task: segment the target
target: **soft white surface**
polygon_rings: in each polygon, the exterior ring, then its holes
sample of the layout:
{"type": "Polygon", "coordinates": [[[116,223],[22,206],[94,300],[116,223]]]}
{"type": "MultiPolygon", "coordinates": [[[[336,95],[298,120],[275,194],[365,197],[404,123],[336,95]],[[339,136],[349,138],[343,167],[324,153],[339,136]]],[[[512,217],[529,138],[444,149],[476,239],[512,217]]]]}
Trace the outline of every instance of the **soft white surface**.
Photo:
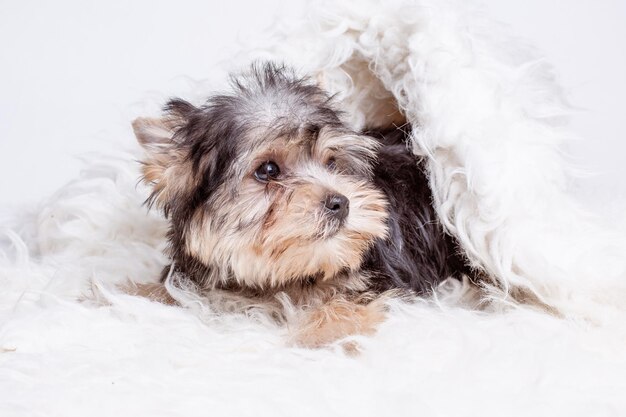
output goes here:
{"type": "MultiPolygon", "coordinates": [[[[259,317],[219,316],[200,303],[182,310],[111,292],[111,284],[130,278],[140,281],[153,279],[166,261],[161,254],[165,224],[154,214],[147,214],[141,203],[147,191],[137,185],[136,153],[121,154],[115,150],[113,158],[91,157],[81,177],[44,202],[1,219],[8,232],[0,239],[0,416],[220,415],[295,415],[554,416],[617,416],[626,413],[626,319],[623,309],[592,304],[593,318],[559,319],[524,308],[486,314],[449,306],[450,302],[393,306],[392,314],[375,338],[359,340],[364,352],[356,358],[347,358],[338,350],[303,350],[284,346],[285,331],[259,317]],[[76,296],[89,295],[93,284],[99,299],[76,303],[76,296]]],[[[148,7],[73,3],[66,7],[23,4],[12,16],[2,13],[2,36],[24,28],[51,28],[45,33],[59,45],[81,43],[79,51],[41,47],[34,56],[5,36],[1,40],[19,54],[32,72],[12,66],[8,92],[29,91],[15,108],[2,99],[3,128],[1,146],[11,174],[1,177],[13,187],[17,178],[34,182],[2,193],[23,202],[40,196],[37,182],[50,181],[46,187],[57,188],[57,180],[76,170],[62,157],[53,166],[41,161],[40,171],[18,154],[66,155],[58,149],[65,133],[84,150],[99,149],[90,139],[100,135],[118,146],[131,138],[126,123],[133,115],[156,110],[164,97],[193,89],[183,78],[172,78],[182,73],[196,78],[212,70],[211,40],[187,35],[202,30],[214,5],[205,4],[191,11],[181,4],[170,10],[163,2],[148,7]],[[75,56],[84,56],[86,66],[72,74],[62,65],[48,69],[61,83],[48,83],[37,69],[47,62],[83,62],[75,56]],[[178,28],[195,47],[182,47],[180,40],[168,41],[175,31],[163,23],[188,15],[190,21],[178,28]],[[146,74],[145,61],[131,52],[148,48],[155,79],[146,74]],[[95,20],[120,31],[93,31],[95,38],[78,36],[92,27],[95,20]],[[123,61],[112,58],[120,50],[105,51],[109,39],[118,47],[131,43],[123,61]],[[184,59],[196,60],[202,47],[208,50],[205,68],[184,59]],[[30,140],[16,149],[6,136],[30,140]],[[99,101],[90,108],[93,97],[108,97],[99,101]],[[54,8],[60,19],[50,18],[54,8]],[[55,166],[66,174],[54,173],[55,166]]],[[[213,20],[235,31],[234,16],[243,13],[240,3],[213,20]]],[[[273,13],[267,7],[247,8],[252,26],[273,13]]],[[[39,34],[25,31],[21,41],[39,44],[39,34]]],[[[620,132],[616,124],[609,134],[620,132]]],[[[603,148],[594,142],[588,148],[603,148]]]]}

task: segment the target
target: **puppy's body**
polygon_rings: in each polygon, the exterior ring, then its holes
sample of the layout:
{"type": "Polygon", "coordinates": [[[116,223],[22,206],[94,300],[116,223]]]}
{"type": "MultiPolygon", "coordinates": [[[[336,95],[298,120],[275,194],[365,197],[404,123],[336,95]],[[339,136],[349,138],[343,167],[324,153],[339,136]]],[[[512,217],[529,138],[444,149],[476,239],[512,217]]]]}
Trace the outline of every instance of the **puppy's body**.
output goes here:
{"type": "Polygon", "coordinates": [[[133,124],[138,140],[149,153],[144,165],[144,180],[154,187],[149,202],[161,206],[171,225],[169,236],[172,265],[166,269],[212,293],[223,295],[230,305],[264,305],[278,314],[285,296],[303,312],[291,327],[298,343],[317,346],[351,333],[370,333],[385,314],[379,295],[390,289],[411,290],[422,295],[443,279],[468,272],[451,238],[444,233],[433,210],[427,180],[418,160],[407,150],[402,132],[372,132],[376,137],[352,131],[342,121],[326,92],[285,68],[268,64],[252,68],[249,74],[233,79],[234,93],[214,96],[200,109],[182,100],[171,100],[162,119],[137,119],[133,124]]]}
{"type": "Polygon", "coordinates": [[[387,239],[376,239],[363,264],[362,268],[374,277],[370,283],[372,289],[379,292],[397,288],[411,290],[419,294],[427,294],[443,280],[449,277],[471,276],[472,272],[468,266],[457,244],[452,237],[444,232],[432,205],[432,196],[425,170],[422,163],[408,148],[406,142],[408,134],[404,131],[396,129],[390,131],[366,133],[378,138],[381,143],[374,169],[373,183],[384,192],[389,203],[387,224],[389,229],[387,239]]]}

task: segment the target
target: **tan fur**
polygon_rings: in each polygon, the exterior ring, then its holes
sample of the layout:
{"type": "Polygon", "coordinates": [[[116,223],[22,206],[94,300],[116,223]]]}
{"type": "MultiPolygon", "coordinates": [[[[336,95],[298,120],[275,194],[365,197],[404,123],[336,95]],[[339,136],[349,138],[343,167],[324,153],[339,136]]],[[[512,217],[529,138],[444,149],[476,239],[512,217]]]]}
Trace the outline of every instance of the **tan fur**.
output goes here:
{"type": "Polygon", "coordinates": [[[138,141],[148,152],[148,157],[143,163],[142,170],[144,183],[152,186],[156,203],[161,205],[168,201],[179,193],[183,193],[195,185],[198,181],[192,176],[191,163],[185,159],[184,153],[170,146],[174,136],[177,122],[171,118],[137,118],[132,122],[133,129],[138,141]]]}
{"type": "Polygon", "coordinates": [[[178,303],[171,296],[164,285],[159,283],[137,284],[133,283],[133,284],[123,286],[122,289],[125,293],[146,298],[158,302],[165,304],[174,305],[178,303]]]}
{"type": "MultiPolygon", "coordinates": [[[[341,296],[337,296],[326,303],[307,312],[303,318],[292,330],[292,342],[300,346],[314,348],[318,348],[353,334],[370,335],[374,334],[378,325],[385,320],[385,304],[379,299],[366,304],[361,304],[353,300],[347,299],[341,296]]],[[[352,344],[346,347],[352,351],[356,347],[352,344]]]]}

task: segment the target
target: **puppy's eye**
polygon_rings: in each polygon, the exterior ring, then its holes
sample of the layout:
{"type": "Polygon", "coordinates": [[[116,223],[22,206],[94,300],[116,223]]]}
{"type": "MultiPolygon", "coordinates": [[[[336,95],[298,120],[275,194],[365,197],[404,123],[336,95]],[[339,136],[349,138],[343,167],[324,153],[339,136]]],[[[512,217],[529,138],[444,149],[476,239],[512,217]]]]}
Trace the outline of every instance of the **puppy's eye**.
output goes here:
{"type": "Polygon", "coordinates": [[[273,179],[276,179],[280,174],[280,168],[275,162],[271,161],[267,161],[260,165],[257,169],[254,174],[256,179],[262,182],[267,182],[273,179]]]}
{"type": "Polygon", "coordinates": [[[336,168],[336,159],[333,157],[330,157],[326,163],[326,167],[330,170],[335,170],[336,168]]]}

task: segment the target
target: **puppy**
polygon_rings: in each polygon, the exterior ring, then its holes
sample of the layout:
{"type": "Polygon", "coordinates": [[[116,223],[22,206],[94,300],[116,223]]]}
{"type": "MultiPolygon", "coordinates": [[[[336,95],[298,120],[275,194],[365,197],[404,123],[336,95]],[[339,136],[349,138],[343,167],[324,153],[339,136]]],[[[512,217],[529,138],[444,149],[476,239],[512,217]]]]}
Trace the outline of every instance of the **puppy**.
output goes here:
{"type": "Polygon", "coordinates": [[[348,128],[330,96],[308,79],[283,66],[267,63],[255,65],[246,73],[232,78],[232,93],[211,96],[201,108],[179,99],[168,101],[161,119],[139,118],[133,122],[135,136],[148,153],[143,163],[143,180],[153,188],[147,204],[158,206],[169,221],[169,255],[173,263],[164,269],[164,277],[173,273],[180,279],[193,282],[205,294],[217,294],[231,306],[264,306],[288,323],[295,344],[318,347],[350,334],[371,334],[385,316],[383,297],[395,289],[424,295],[445,278],[472,275],[456,243],[441,227],[432,207],[430,189],[420,161],[406,148],[406,133],[400,130],[356,132],[348,128]],[[297,307],[298,314],[286,320],[285,303],[297,307]]]}

